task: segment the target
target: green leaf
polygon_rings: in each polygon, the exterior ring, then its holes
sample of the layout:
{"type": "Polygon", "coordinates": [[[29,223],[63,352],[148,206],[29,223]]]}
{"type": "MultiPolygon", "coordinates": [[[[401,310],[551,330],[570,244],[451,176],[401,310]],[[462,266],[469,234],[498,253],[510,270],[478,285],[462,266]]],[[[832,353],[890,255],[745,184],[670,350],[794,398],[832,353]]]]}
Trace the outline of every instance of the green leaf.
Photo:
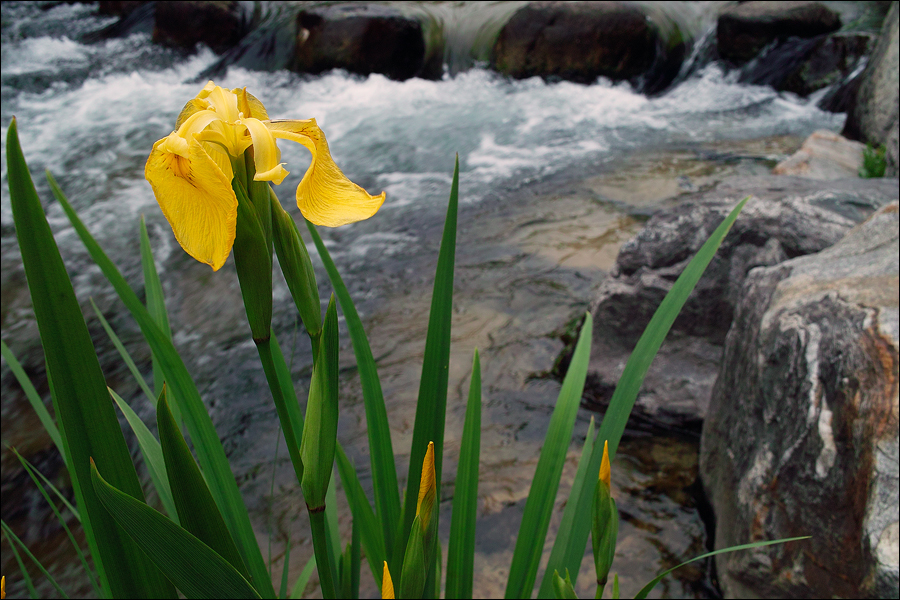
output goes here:
{"type": "Polygon", "coordinates": [[[293,220],[279,203],[274,191],[269,188],[273,226],[273,237],[279,264],[302,321],[310,337],[316,340],[321,330],[321,309],[318,290],[310,256],[293,220]]]}
{"type": "Polygon", "coordinates": [[[105,481],[91,461],[91,471],[94,487],[103,504],[116,521],[187,598],[235,599],[260,597],[258,593],[232,565],[199,539],[152,508],[117,489],[105,481]]]}
{"type": "Polygon", "coordinates": [[[358,527],[362,544],[373,575],[380,588],[384,562],[387,556],[380,524],[363,490],[356,473],[342,447],[337,445],[336,462],[344,491],[353,516],[354,525],[358,527]]]}
{"type": "Polygon", "coordinates": [[[474,354],[472,372],[453,500],[447,569],[447,580],[445,594],[447,598],[472,598],[474,565],[475,530],[477,513],[478,495],[481,422],[481,379],[479,355],[476,348],[474,354]]]}
{"type": "Polygon", "coordinates": [[[314,554],[309,560],[302,570],[290,593],[290,598],[295,599],[302,598],[303,594],[311,576],[316,566],[316,560],[314,554]]]}
{"type": "MultiPolygon", "coordinates": [[[[626,424],[648,369],[678,314],[747,201],[748,197],[739,203],[713,233],[686,267],[660,305],[638,342],[626,365],[603,419],[597,438],[609,442],[609,459],[613,459],[626,424]]],[[[565,544],[567,550],[555,556],[568,562],[553,559],[548,563],[547,571],[568,569],[572,572],[578,573],[590,530],[593,487],[584,486],[578,497],[570,496],[569,503],[576,503],[575,518],[569,531],[558,536],[556,544],[565,544]]],[[[595,444],[589,467],[589,473],[599,472],[603,450],[603,444],[595,444]]]]}
{"type": "Polygon", "coordinates": [[[231,183],[238,200],[236,231],[233,254],[246,314],[254,341],[267,340],[270,335],[273,305],[272,288],[272,258],[267,246],[265,228],[239,180],[236,176],[231,183]]]}
{"type": "Polygon", "coordinates": [[[125,401],[109,387],[109,393],[125,417],[135,435],[149,473],[165,510],[172,519],[178,522],[177,512],[166,472],[162,450],[159,443],[143,422],[125,401]]]}
{"type": "MultiPolygon", "coordinates": [[[[313,224],[307,221],[308,228],[328,274],[348,327],[358,367],[365,408],[376,513],[381,516],[382,537],[387,554],[385,560],[390,560],[394,551],[394,536],[400,516],[399,488],[390,432],[382,390],[373,356],[360,318],[347,289],[326,247],[313,224]]],[[[381,577],[382,563],[378,563],[378,581],[381,577]]]]}
{"type": "MultiPolygon", "coordinates": [[[[145,221],[142,214],[140,221],[140,236],[141,258],[144,281],[145,296],[147,309],[153,320],[171,342],[172,334],[165,304],[165,299],[153,256],[145,221]]],[[[161,392],[164,381],[164,376],[156,356],[152,352],[152,363],[154,387],[154,391],[151,397],[154,403],[161,392]]],[[[171,391],[168,392],[170,407],[177,423],[182,424],[182,419],[178,407],[178,403],[171,398],[171,391]]]]}
{"type": "Polygon", "coordinates": [[[20,457],[42,481],[56,496],[73,515],[77,521],[81,522],[81,517],[79,512],[68,500],[40,471],[36,469],[34,465],[29,462],[24,457],[20,457]]]}
{"type": "Polygon", "coordinates": [[[14,534],[5,521],[0,520],[0,526],[3,532],[7,537],[10,547],[13,551],[16,560],[25,582],[31,598],[37,598],[38,596],[30,576],[16,548],[17,543],[31,560],[37,565],[40,570],[56,589],[61,598],[68,598],[64,591],[46,570],[43,566],[33,555],[19,538],[14,534]]]}
{"type": "MultiPolygon", "coordinates": [[[[457,155],[455,163],[450,195],[436,271],[423,362],[410,455],[409,467],[403,512],[402,531],[395,553],[404,547],[415,515],[417,500],[417,484],[421,478],[422,463],[429,443],[434,441],[436,498],[440,498],[443,445],[449,371],[450,341],[457,220],[459,177],[459,163],[457,155]]],[[[433,527],[437,528],[437,512],[433,527]]]]}
{"type": "Polygon", "coordinates": [[[94,302],[92,297],[89,300],[93,309],[101,324],[120,356],[139,386],[151,402],[151,405],[155,405],[156,399],[130,355],[110,325],[94,302]]]}
{"type": "Polygon", "coordinates": [[[180,403],[180,407],[201,467],[218,506],[252,576],[254,584],[264,597],[275,598],[275,593],[244,503],[220,441],[209,415],[185,366],[169,338],[160,328],[115,266],[96,242],[79,218],[52,176],[48,173],[47,178],[53,192],[91,256],[109,281],[138,324],[161,368],[173,399],[180,403]]]}
{"type": "Polygon", "coordinates": [[[807,539],[812,536],[800,536],[802,537],[787,538],[771,541],[758,542],[735,546],[706,553],[684,562],[679,565],[668,570],[659,575],[642,588],[635,597],[636,600],[641,600],[647,597],[649,593],[665,576],[679,568],[693,562],[709,557],[720,554],[750,549],[771,545],[778,544],[807,539]]]}
{"type": "Polygon", "coordinates": [[[60,434],[55,422],[21,365],[5,342],[0,341],[0,351],[25,393],[28,400],[51,439],[65,462],[66,458],[60,434]]]}
{"type": "MultiPolygon", "coordinates": [[[[580,496],[581,490],[587,481],[594,482],[593,474],[588,474],[588,467],[592,453],[595,437],[595,421],[592,415],[589,425],[588,430],[570,493],[570,498],[576,498],[580,496]]],[[[549,560],[559,559],[558,555],[568,548],[565,540],[560,541],[560,536],[571,534],[572,524],[574,520],[576,507],[575,503],[567,503],[562,518],[555,543],[549,560]]],[[[545,575],[538,593],[538,598],[554,598],[553,582],[552,577],[545,575]]],[[[579,554],[575,559],[579,559],[585,553],[582,548],[579,554]]]]}
{"type": "Polygon", "coordinates": [[[534,584],[565,460],[572,437],[572,433],[586,378],[589,359],[592,330],[592,318],[587,312],[569,369],[564,379],[557,402],[551,417],[547,433],[527,500],[511,565],[505,598],[530,598],[534,584]]]}
{"type": "Polygon", "coordinates": [[[169,409],[164,386],[157,404],[157,421],[161,447],[167,474],[178,516],[182,527],[191,533],[225,559],[245,578],[250,577],[205,481],[169,409]]]}
{"type": "Polygon", "coordinates": [[[66,458],[87,539],[103,587],[114,596],[131,597],[160,597],[173,595],[174,591],[165,579],[120,530],[99,503],[90,483],[90,456],[98,459],[108,477],[129,494],[142,499],[142,490],[114,410],[110,403],[105,381],[83,315],[34,186],[18,141],[16,120],[12,120],[7,133],[8,181],[12,208],[20,249],[45,356],[47,373],[66,458]]]}

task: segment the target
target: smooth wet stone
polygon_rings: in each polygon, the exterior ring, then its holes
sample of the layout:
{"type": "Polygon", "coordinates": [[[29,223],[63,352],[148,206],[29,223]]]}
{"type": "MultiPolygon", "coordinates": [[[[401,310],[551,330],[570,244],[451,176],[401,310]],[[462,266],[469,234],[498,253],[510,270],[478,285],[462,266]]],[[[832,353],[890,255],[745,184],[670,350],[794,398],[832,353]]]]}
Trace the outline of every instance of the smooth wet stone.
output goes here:
{"type": "Polygon", "coordinates": [[[244,18],[240,4],[236,1],[208,1],[176,0],[178,1],[157,2],[155,10],[155,24],[153,38],[155,42],[183,48],[192,48],[198,43],[206,44],[215,52],[220,53],[234,46],[248,32],[248,24],[244,18]]]}
{"type": "Polygon", "coordinates": [[[717,28],[717,41],[719,55],[724,59],[737,63],[743,63],[753,58],[764,48],[773,42],[791,37],[810,38],[837,30],[841,25],[838,14],[818,2],[803,1],[775,2],[752,1],[741,3],[726,10],[719,16],[717,28]]]}
{"type": "Polygon", "coordinates": [[[788,158],[778,164],[773,170],[774,175],[793,175],[813,179],[827,180],[856,177],[863,158],[864,145],[827,130],[821,130],[813,133],[806,139],[800,149],[788,158]]]}
{"type": "Polygon", "coordinates": [[[700,461],[702,478],[716,517],[715,549],[751,542],[809,535],[811,540],[716,556],[719,579],[726,597],[808,598],[813,597],[883,598],[898,596],[898,285],[898,204],[894,201],[853,230],[837,244],[821,252],[752,271],[747,278],[733,324],[726,341],[722,364],[703,429],[700,461]]]}

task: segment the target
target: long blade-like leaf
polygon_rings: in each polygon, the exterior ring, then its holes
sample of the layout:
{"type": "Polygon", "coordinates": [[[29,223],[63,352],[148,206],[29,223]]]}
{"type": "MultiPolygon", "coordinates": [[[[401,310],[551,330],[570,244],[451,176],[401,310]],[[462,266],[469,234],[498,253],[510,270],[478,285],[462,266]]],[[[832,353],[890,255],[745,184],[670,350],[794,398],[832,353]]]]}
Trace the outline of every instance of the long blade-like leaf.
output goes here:
{"type": "MultiPolygon", "coordinates": [[[[645,376],[662,343],[681,309],[749,198],[747,197],[737,205],[703,245],[679,277],[660,305],[638,342],[626,365],[603,419],[597,439],[609,442],[609,458],[612,460],[645,376]]],[[[545,578],[554,571],[578,573],[591,526],[592,486],[584,486],[578,498],[570,497],[569,503],[576,501],[575,516],[570,531],[557,538],[557,543],[567,545],[565,552],[555,553],[555,559],[548,563],[545,578]]],[[[604,444],[596,444],[589,465],[589,473],[599,472],[604,444]]]]}
{"type": "MultiPolygon", "coordinates": [[[[23,552],[27,555],[56,590],[60,598],[68,599],[68,596],[37,558],[33,555],[24,543],[18,538],[5,521],[0,520],[0,526],[10,542],[10,546],[14,552],[21,571],[30,583],[30,578],[15,548],[15,544],[19,545],[23,552]]],[[[34,593],[33,585],[28,584],[29,592],[34,593]]]]}
{"type": "Polygon", "coordinates": [[[223,448],[210,417],[186,368],[168,336],[160,328],[121,274],[81,221],[52,176],[48,172],[47,177],[53,192],[94,261],[98,265],[134,318],[162,368],[167,384],[172,389],[172,397],[178,402],[203,471],[218,506],[249,570],[256,588],[265,598],[275,598],[275,592],[240,493],[223,448]]]}
{"type": "Polygon", "coordinates": [[[586,378],[589,359],[592,330],[592,320],[590,314],[586,313],[583,326],[553,412],[524,511],[511,566],[505,598],[531,598],[533,588],[565,460],[572,437],[572,433],[586,378]]]}
{"type": "Polygon", "coordinates": [[[802,536],[800,537],[788,538],[771,541],[758,542],[735,546],[706,553],[684,562],[679,565],[668,570],[659,575],[643,587],[634,598],[637,600],[642,600],[646,598],[649,593],[665,576],[679,568],[693,562],[709,557],[720,554],[727,553],[794,541],[808,539],[812,536],[802,536]]]}
{"type": "Polygon", "coordinates": [[[365,548],[368,561],[373,575],[380,588],[383,566],[387,556],[382,534],[382,530],[352,466],[342,447],[337,445],[336,461],[343,488],[354,519],[354,523],[358,525],[362,544],[365,548]]]}
{"type": "Polygon", "coordinates": [[[92,463],[93,485],[104,506],[119,524],[186,597],[195,598],[225,599],[260,598],[259,594],[232,565],[199,539],[152,508],[115,488],[101,477],[92,463]]]}
{"type": "Polygon", "coordinates": [[[106,513],[91,486],[89,462],[91,455],[98,460],[107,477],[132,496],[143,499],[143,493],[115,412],[109,401],[106,385],[83,315],[34,186],[18,141],[16,120],[12,120],[7,135],[8,183],[13,214],[24,267],[46,360],[46,367],[68,467],[89,546],[104,588],[114,596],[131,597],[160,597],[173,595],[174,591],[165,579],[106,513]]]}
{"type": "MultiPolygon", "coordinates": [[[[326,247],[314,225],[307,222],[309,230],[328,274],[348,327],[358,367],[366,415],[368,439],[376,510],[382,525],[382,537],[388,557],[393,555],[395,526],[400,518],[400,506],[398,480],[385,404],[375,362],[361,320],[347,289],[326,247]]],[[[382,568],[380,563],[377,572],[382,568]]]]}
{"type": "MultiPolygon", "coordinates": [[[[403,512],[402,533],[395,547],[395,554],[404,551],[415,514],[423,461],[429,442],[434,442],[436,497],[440,499],[444,429],[445,424],[449,371],[450,341],[457,221],[459,178],[459,161],[457,155],[455,163],[450,195],[436,271],[423,362],[412,441],[403,512]]],[[[435,522],[439,517],[439,511],[434,511],[435,522]]]]}
{"type": "Polygon", "coordinates": [[[168,515],[177,523],[178,517],[165,467],[162,451],[160,444],[143,422],[125,401],[110,388],[109,393],[125,417],[135,435],[141,452],[155,488],[168,515]]]}
{"type": "Polygon", "coordinates": [[[474,353],[472,373],[455,486],[451,520],[451,530],[448,552],[446,598],[471,598],[473,587],[475,532],[478,498],[479,469],[481,426],[481,378],[479,354],[476,348],[474,353]]]}
{"type": "Polygon", "coordinates": [[[153,394],[133,360],[119,338],[97,306],[91,297],[90,302],[92,307],[101,324],[120,356],[139,386],[151,402],[151,405],[155,405],[155,398],[153,394]]]}
{"type": "MultiPolygon", "coordinates": [[[[7,539],[25,583],[30,598],[34,599],[39,598],[33,584],[31,577],[26,568],[24,562],[19,554],[13,539],[6,534],[6,526],[5,522],[0,521],[3,526],[2,530],[7,539]]],[[[3,584],[5,585],[5,578],[3,584]]],[[[5,587],[4,588],[4,595],[5,593],[5,587]]]]}
{"type": "Polygon", "coordinates": [[[5,342],[0,339],[0,351],[24,391],[29,402],[37,414],[39,419],[65,462],[66,458],[60,434],[55,422],[21,365],[5,342]]]}
{"type": "MultiPolygon", "coordinates": [[[[595,421],[592,415],[589,425],[588,430],[570,493],[570,498],[578,498],[585,483],[588,479],[595,484],[595,478],[589,477],[588,468],[593,449],[595,438],[595,421]]],[[[551,560],[558,558],[556,554],[566,551],[568,546],[565,540],[559,544],[559,536],[570,535],[572,526],[575,517],[576,503],[567,503],[563,515],[551,555],[551,560]]],[[[556,598],[553,586],[553,578],[545,576],[539,589],[538,598],[556,598]]],[[[581,549],[579,556],[584,554],[585,550],[581,549]]]]}

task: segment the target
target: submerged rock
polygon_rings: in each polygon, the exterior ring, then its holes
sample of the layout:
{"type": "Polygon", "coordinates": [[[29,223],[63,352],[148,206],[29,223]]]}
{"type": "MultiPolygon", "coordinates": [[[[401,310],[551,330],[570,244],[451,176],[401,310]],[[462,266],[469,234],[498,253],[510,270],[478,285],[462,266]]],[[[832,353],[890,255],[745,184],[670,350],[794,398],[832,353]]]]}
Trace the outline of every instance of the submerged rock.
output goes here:
{"type": "Polygon", "coordinates": [[[746,279],[703,429],[701,448],[701,475],[716,516],[715,548],[763,540],[810,535],[811,540],[721,555],[716,558],[720,582],[726,597],[898,597],[898,284],[898,203],[886,206],[835,245],[816,254],[753,270],[746,279]]]}
{"type": "Polygon", "coordinates": [[[317,74],[333,69],[344,69],[352,73],[364,75],[380,73],[392,79],[401,80],[417,77],[439,79],[442,72],[442,54],[435,49],[428,55],[421,22],[405,15],[396,7],[362,3],[350,3],[309,8],[298,13],[296,47],[292,71],[317,74]]]}
{"type": "Polygon", "coordinates": [[[719,16],[717,27],[717,41],[719,56],[735,63],[744,63],[755,57],[764,48],[775,41],[784,40],[790,37],[811,38],[840,29],[841,22],[838,14],[818,2],[802,1],[768,2],[753,1],[742,3],[726,10],[719,16]]]}
{"type": "Polygon", "coordinates": [[[798,151],[788,158],[782,161],[773,169],[773,173],[781,175],[793,175],[812,179],[831,180],[857,176],[862,161],[864,145],[827,130],[819,130],[809,136],[798,151]]]}
{"type": "Polygon", "coordinates": [[[846,124],[842,133],[847,137],[876,145],[886,145],[886,176],[898,177],[898,155],[900,151],[898,144],[900,101],[900,11],[897,3],[891,3],[891,7],[886,17],[878,43],[862,76],[862,81],[855,99],[851,101],[846,124]]]}
{"type": "Polygon", "coordinates": [[[622,247],[610,277],[603,282],[591,309],[594,320],[594,339],[586,399],[600,409],[606,403],[637,340],[657,308],[691,258],[741,198],[753,195],[675,322],[673,329],[652,365],[636,405],[636,415],[668,428],[696,428],[705,416],[725,340],[736,306],[741,302],[745,277],[753,267],[775,265],[792,258],[818,252],[839,241],[850,229],[881,206],[899,197],[897,180],[842,179],[826,183],[791,176],[737,177],[690,201],[656,213],[638,235],[622,247]]]}
{"type": "Polygon", "coordinates": [[[679,69],[685,53],[685,45],[677,26],[666,28],[667,36],[662,36],[660,30],[638,6],[617,2],[550,2],[531,2],[518,10],[501,30],[493,49],[491,67],[502,73],[520,79],[536,76],[591,83],[601,76],[617,81],[634,80],[646,75],[645,91],[655,92],[664,88],[673,80],[679,69]]]}

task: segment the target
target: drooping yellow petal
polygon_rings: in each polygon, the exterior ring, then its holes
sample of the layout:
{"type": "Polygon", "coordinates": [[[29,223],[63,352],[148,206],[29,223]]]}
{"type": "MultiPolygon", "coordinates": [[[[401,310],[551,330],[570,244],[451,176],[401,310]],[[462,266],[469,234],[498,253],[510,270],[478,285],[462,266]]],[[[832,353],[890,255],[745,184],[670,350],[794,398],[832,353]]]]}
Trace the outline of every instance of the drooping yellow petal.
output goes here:
{"type": "Polygon", "coordinates": [[[382,586],[382,599],[394,599],[395,597],[394,589],[392,581],[388,567],[388,563],[384,561],[383,577],[382,586]]]}
{"type": "Polygon", "coordinates": [[[305,218],[317,225],[335,227],[366,219],[374,215],[384,202],[384,192],[377,196],[371,196],[365,190],[348,179],[333,161],[324,134],[313,119],[307,120],[277,120],[264,122],[275,138],[287,139],[304,145],[312,154],[311,163],[296,192],[298,206],[305,218]]]}
{"type": "Polygon", "coordinates": [[[248,130],[252,140],[256,173],[253,180],[260,181],[271,181],[278,186],[289,173],[279,161],[280,154],[272,134],[262,121],[254,118],[245,118],[240,121],[248,130]]]}
{"type": "Polygon", "coordinates": [[[436,492],[434,457],[434,442],[429,442],[425,457],[424,457],[417,503],[416,514],[420,519],[423,531],[427,530],[429,525],[434,503],[436,492]]]}
{"type": "Polygon", "coordinates": [[[158,202],[174,233],[176,239],[186,252],[198,261],[208,264],[215,270],[221,268],[228,256],[234,243],[237,213],[237,199],[231,187],[230,179],[207,153],[196,139],[192,138],[188,141],[188,158],[164,150],[167,137],[155,143],[145,168],[145,177],[150,183],[158,202]]]}
{"type": "Polygon", "coordinates": [[[608,441],[605,441],[603,455],[599,475],[600,481],[604,482],[608,489],[611,485],[611,470],[608,451],[608,441]]]}

